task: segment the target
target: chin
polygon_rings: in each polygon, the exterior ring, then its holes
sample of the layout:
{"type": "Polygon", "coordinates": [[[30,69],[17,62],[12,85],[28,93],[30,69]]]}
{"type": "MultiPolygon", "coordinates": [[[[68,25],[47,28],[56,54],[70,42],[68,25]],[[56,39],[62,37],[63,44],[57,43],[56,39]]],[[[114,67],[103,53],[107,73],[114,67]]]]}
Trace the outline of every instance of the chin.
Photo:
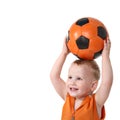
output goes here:
{"type": "Polygon", "coordinates": [[[69,92],[68,92],[70,96],[75,97],[77,97],[77,94],[69,92]]]}
{"type": "Polygon", "coordinates": [[[69,93],[68,91],[69,95],[75,98],[82,98],[88,95],[85,94],[72,92],[70,90],[69,93]]]}

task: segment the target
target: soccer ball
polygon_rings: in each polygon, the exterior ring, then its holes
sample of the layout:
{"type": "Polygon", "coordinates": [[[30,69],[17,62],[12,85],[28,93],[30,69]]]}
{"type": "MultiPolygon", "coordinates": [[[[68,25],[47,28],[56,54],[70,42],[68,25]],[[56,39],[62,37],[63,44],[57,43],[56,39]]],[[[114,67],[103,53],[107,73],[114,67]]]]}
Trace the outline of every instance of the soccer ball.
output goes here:
{"type": "Polygon", "coordinates": [[[78,19],[75,23],[73,23],[68,31],[67,44],[69,51],[79,58],[80,59],[92,60],[97,58],[98,57],[102,54],[102,52],[104,45],[104,41],[107,40],[108,34],[107,30],[105,26],[102,22],[97,19],[89,17],[85,17],[85,18],[78,19]]]}

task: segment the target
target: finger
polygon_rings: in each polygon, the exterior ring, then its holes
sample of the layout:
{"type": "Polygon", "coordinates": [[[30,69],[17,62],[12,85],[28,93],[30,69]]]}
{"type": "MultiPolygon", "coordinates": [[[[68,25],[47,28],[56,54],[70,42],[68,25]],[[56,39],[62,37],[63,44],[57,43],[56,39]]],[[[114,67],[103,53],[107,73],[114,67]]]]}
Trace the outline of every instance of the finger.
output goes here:
{"type": "Polygon", "coordinates": [[[106,43],[111,44],[111,41],[109,41],[106,43]]]}
{"type": "Polygon", "coordinates": [[[108,39],[107,44],[110,45],[111,45],[111,43],[110,39],[108,39]]]}
{"type": "Polygon", "coordinates": [[[108,37],[107,36],[106,42],[107,44],[111,44],[110,38],[108,37]]]}
{"type": "Polygon", "coordinates": [[[105,40],[106,43],[111,40],[109,38],[108,36],[105,40]]]}

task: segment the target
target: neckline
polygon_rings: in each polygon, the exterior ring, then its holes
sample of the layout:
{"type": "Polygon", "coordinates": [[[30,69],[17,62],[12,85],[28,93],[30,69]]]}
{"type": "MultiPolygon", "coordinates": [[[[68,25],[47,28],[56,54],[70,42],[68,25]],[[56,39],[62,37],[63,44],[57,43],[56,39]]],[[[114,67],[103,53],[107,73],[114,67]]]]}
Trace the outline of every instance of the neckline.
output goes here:
{"type": "Polygon", "coordinates": [[[79,109],[84,106],[84,103],[85,105],[88,100],[89,102],[89,98],[93,95],[89,95],[87,96],[81,101],[81,105],[76,109],[75,108],[75,99],[77,99],[71,96],[73,98],[71,102],[71,103],[72,107],[71,105],[72,109],[72,114],[76,114],[74,113],[79,109]]]}
{"type": "Polygon", "coordinates": [[[71,105],[72,113],[72,120],[76,119],[75,118],[75,112],[81,108],[86,102],[87,101],[89,96],[86,96],[82,101],[80,106],[76,109],[75,108],[75,99],[76,98],[72,97],[73,98],[71,102],[71,103],[72,107],[71,105]]]}

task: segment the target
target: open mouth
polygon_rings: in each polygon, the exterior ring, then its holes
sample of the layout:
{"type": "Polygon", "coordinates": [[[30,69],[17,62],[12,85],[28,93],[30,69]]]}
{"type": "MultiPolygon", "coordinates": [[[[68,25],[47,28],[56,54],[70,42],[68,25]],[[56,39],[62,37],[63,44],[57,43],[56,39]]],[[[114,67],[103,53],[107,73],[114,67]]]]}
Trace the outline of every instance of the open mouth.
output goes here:
{"type": "Polygon", "coordinates": [[[70,86],[70,91],[77,91],[78,89],[79,88],[71,87],[70,86]]]}

